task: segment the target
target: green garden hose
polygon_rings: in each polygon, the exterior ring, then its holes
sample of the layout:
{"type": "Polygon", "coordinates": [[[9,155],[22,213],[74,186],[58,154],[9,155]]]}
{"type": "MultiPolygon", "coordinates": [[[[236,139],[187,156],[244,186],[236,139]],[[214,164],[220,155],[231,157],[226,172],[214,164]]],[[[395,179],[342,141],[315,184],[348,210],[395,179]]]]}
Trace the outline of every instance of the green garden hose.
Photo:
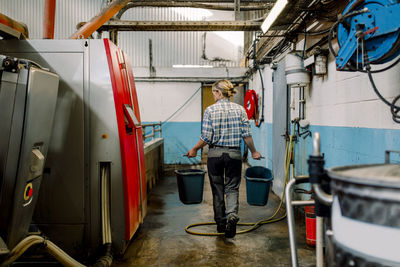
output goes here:
{"type": "MultiPolygon", "coordinates": [[[[292,173],[294,177],[294,162],[292,162],[292,155],[294,147],[294,143],[295,131],[296,126],[294,125],[293,129],[293,133],[286,142],[285,159],[285,170],[284,168],[285,173],[284,186],[280,202],[278,207],[274,214],[268,218],[254,223],[239,223],[236,225],[243,226],[252,226],[247,229],[236,232],[236,234],[240,234],[247,233],[256,229],[262,225],[276,222],[282,220],[286,218],[286,210],[284,215],[278,218],[275,218],[281,209],[283,205],[283,201],[285,196],[285,188],[289,179],[290,165],[293,164],[292,173]]],[[[200,226],[209,225],[216,225],[216,222],[205,222],[203,223],[197,223],[189,225],[185,229],[186,232],[193,235],[208,236],[221,236],[225,233],[207,233],[195,232],[188,229],[200,226]]]]}

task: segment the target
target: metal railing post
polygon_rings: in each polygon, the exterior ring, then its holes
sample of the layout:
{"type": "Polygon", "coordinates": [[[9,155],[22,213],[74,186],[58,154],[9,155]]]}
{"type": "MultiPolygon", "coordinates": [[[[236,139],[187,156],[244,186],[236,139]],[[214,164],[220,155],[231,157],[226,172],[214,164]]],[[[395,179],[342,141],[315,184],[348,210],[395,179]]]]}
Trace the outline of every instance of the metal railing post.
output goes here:
{"type": "Polygon", "coordinates": [[[143,134],[143,140],[144,142],[148,139],[156,138],[156,133],[159,132],[159,136],[160,138],[162,137],[161,126],[161,122],[158,123],[142,124],[143,131],[142,136],[143,134]],[[148,128],[151,127],[151,132],[148,134],[146,134],[146,129],[148,128]],[[158,130],[157,128],[158,126],[158,130]]]}
{"type": "Polygon", "coordinates": [[[292,187],[296,184],[305,183],[309,183],[309,178],[303,177],[301,178],[294,178],[290,180],[286,186],[285,191],[286,208],[289,234],[290,250],[292,267],[298,267],[298,261],[297,248],[296,237],[295,224],[293,206],[302,206],[315,205],[315,200],[311,199],[312,200],[304,200],[292,201],[292,187]]]}

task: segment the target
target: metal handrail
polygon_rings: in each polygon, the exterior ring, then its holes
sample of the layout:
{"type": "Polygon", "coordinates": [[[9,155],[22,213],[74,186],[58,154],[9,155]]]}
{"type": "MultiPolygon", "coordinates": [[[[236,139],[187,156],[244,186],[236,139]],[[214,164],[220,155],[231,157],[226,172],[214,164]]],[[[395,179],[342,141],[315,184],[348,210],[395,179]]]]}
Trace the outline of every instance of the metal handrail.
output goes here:
{"type": "Polygon", "coordinates": [[[155,138],[156,138],[156,134],[157,132],[159,133],[158,136],[160,139],[162,136],[162,131],[161,122],[157,123],[153,123],[143,124],[141,125],[143,130],[142,133],[143,137],[143,141],[146,142],[146,140],[151,140],[155,138]],[[151,132],[148,134],[146,134],[146,128],[148,128],[151,127],[151,132]]]}
{"type": "Polygon", "coordinates": [[[288,226],[290,249],[292,267],[298,267],[298,259],[297,248],[296,237],[295,224],[293,206],[302,206],[315,205],[315,200],[311,199],[312,200],[292,201],[292,190],[294,185],[302,183],[308,183],[310,179],[305,176],[300,177],[295,177],[288,182],[285,189],[285,193],[286,207],[288,226]]]}

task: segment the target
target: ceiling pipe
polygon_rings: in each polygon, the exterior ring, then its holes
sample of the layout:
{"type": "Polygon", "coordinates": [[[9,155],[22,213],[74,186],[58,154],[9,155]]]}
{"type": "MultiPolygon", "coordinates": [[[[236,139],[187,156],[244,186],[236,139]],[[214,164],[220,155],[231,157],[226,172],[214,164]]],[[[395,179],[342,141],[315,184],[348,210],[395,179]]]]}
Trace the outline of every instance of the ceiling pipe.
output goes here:
{"type": "Polygon", "coordinates": [[[13,19],[5,15],[0,13],[0,36],[2,36],[6,38],[10,38],[25,39],[29,38],[29,36],[28,27],[23,23],[16,21],[13,19]]]}
{"type": "Polygon", "coordinates": [[[43,31],[43,39],[54,39],[54,32],[55,18],[56,4],[56,0],[45,0],[44,11],[43,31]]]}
{"type": "Polygon", "coordinates": [[[111,18],[127,4],[132,0],[114,0],[106,7],[101,10],[99,14],[98,14],[94,17],[88,22],[78,29],[78,31],[73,34],[69,37],[71,39],[86,38],[88,37],[107,21],[111,18]]]}
{"type": "MultiPolygon", "coordinates": [[[[112,30],[121,31],[256,31],[260,30],[261,22],[251,21],[138,21],[114,20],[114,19],[108,21],[98,29],[99,32],[106,31],[114,31],[112,30]]],[[[84,22],[77,24],[80,25],[84,23],[84,22]]]]}
{"type": "MultiPolygon", "coordinates": [[[[125,7],[120,10],[116,16],[119,20],[121,17],[128,9],[138,7],[180,7],[199,8],[217,10],[230,11],[234,11],[235,6],[229,3],[225,4],[211,4],[191,2],[129,2],[125,7]]],[[[274,3],[261,3],[257,4],[241,3],[240,8],[241,11],[245,11],[270,10],[274,3]]]]}
{"type": "MultiPolygon", "coordinates": [[[[192,1],[184,0],[163,0],[163,2],[178,2],[176,3],[183,2],[192,2],[211,3],[233,3],[234,0],[190,0],[192,1]]],[[[275,0],[241,0],[242,3],[249,3],[253,4],[258,3],[274,3],[277,1],[275,0]]],[[[160,2],[160,0],[141,0],[141,2],[151,3],[160,2]]]]}

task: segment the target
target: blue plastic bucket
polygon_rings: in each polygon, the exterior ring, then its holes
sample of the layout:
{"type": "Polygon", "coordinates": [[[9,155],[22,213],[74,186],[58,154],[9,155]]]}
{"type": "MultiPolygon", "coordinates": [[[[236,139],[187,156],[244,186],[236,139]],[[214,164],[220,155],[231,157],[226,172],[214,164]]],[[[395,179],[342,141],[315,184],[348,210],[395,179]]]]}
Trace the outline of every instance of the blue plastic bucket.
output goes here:
{"type": "Polygon", "coordinates": [[[271,185],[273,179],[271,170],[264,167],[257,166],[248,168],[245,172],[246,188],[247,200],[248,204],[252,205],[261,206],[266,205],[268,201],[268,198],[271,185]]]}
{"type": "Polygon", "coordinates": [[[197,204],[202,202],[203,198],[203,193],[204,181],[205,171],[198,169],[186,169],[182,170],[177,170],[175,171],[177,179],[178,188],[180,201],[185,204],[197,204]]]}

